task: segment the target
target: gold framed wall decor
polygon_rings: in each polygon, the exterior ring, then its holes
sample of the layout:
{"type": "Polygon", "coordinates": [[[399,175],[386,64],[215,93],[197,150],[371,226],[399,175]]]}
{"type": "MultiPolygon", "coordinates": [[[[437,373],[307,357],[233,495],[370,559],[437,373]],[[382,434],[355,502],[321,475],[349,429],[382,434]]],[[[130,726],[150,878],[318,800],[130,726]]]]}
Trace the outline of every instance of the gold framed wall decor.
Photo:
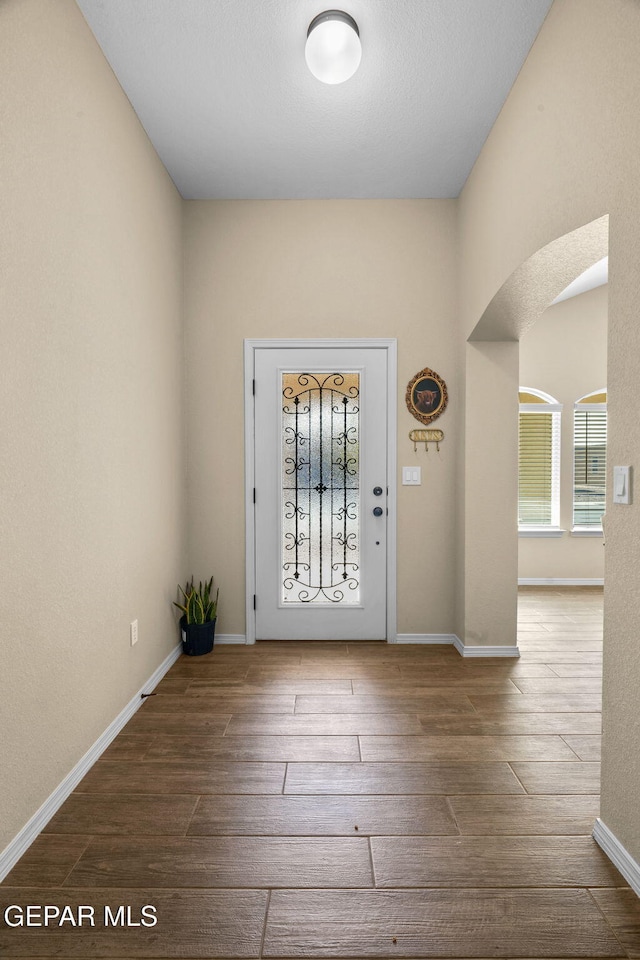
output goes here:
{"type": "Polygon", "coordinates": [[[408,410],[417,420],[424,424],[429,424],[443,413],[448,401],[448,397],[446,384],[439,375],[429,368],[424,368],[408,382],[405,398],[408,410]]]}

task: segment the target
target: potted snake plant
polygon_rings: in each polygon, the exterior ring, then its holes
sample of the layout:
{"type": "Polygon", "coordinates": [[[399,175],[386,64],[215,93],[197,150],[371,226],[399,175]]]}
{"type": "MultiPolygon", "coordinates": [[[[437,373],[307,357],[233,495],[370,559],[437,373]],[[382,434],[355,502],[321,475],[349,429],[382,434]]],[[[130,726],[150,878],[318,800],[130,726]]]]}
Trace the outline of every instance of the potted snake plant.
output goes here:
{"type": "Polygon", "coordinates": [[[196,588],[193,578],[183,587],[178,585],[181,600],[173,602],[182,612],[180,623],[183,653],[189,656],[197,656],[210,653],[213,649],[217,611],[219,588],[213,595],[213,576],[209,581],[201,582],[196,588]]]}

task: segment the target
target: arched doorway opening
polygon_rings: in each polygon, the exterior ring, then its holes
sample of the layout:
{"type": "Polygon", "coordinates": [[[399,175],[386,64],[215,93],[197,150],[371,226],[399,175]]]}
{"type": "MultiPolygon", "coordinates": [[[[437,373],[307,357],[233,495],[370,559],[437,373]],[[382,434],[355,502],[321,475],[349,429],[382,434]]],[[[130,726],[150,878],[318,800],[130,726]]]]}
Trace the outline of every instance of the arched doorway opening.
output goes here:
{"type": "Polygon", "coordinates": [[[493,649],[495,655],[518,656],[516,636],[518,543],[517,519],[519,349],[521,339],[569,284],[608,253],[608,216],[603,216],[549,243],[522,263],[495,294],[469,337],[466,348],[464,543],[464,610],[463,645],[468,648],[493,649]]]}

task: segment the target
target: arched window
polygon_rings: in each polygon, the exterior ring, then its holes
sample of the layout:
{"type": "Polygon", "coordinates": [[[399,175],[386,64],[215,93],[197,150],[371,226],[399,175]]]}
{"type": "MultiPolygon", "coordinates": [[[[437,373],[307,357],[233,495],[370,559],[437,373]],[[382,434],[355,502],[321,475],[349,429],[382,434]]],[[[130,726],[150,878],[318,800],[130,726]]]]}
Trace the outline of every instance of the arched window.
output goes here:
{"type": "Polygon", "coordinates": [[[562,405],[549,395],[537,389],[521,387],[519,393],[519,463],[518,518],[519,532],[523,535],[551,535],[560,533],[560,429],[562,405]]]}
{"type": "Polygon", "coordinates": [[[607,438],[607,394],[605,388],[580,398],[574,405],[574,471],[573,494],[573,526],[572,533],[599,533],[602,527],[602,516],[605,510],[607,438]]]}

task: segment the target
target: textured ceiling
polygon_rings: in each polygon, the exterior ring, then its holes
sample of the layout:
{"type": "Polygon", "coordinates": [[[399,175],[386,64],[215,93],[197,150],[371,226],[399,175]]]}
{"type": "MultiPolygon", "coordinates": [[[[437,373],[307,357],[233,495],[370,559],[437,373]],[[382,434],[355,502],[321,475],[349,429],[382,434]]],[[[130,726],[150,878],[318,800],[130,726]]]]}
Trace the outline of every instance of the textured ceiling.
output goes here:
{"type": "Polygon", "coordinates": [[[363,48],[362,66],[351,80],[332,88],[311,77],[304,60],[305,31],[314,15],[336,4],[313,0],[76,0],[167,169],[184,198],[434,198],[457,197],[551,5],[551,0],[346,0],[338,5],[358,21],[363,48]]]}

